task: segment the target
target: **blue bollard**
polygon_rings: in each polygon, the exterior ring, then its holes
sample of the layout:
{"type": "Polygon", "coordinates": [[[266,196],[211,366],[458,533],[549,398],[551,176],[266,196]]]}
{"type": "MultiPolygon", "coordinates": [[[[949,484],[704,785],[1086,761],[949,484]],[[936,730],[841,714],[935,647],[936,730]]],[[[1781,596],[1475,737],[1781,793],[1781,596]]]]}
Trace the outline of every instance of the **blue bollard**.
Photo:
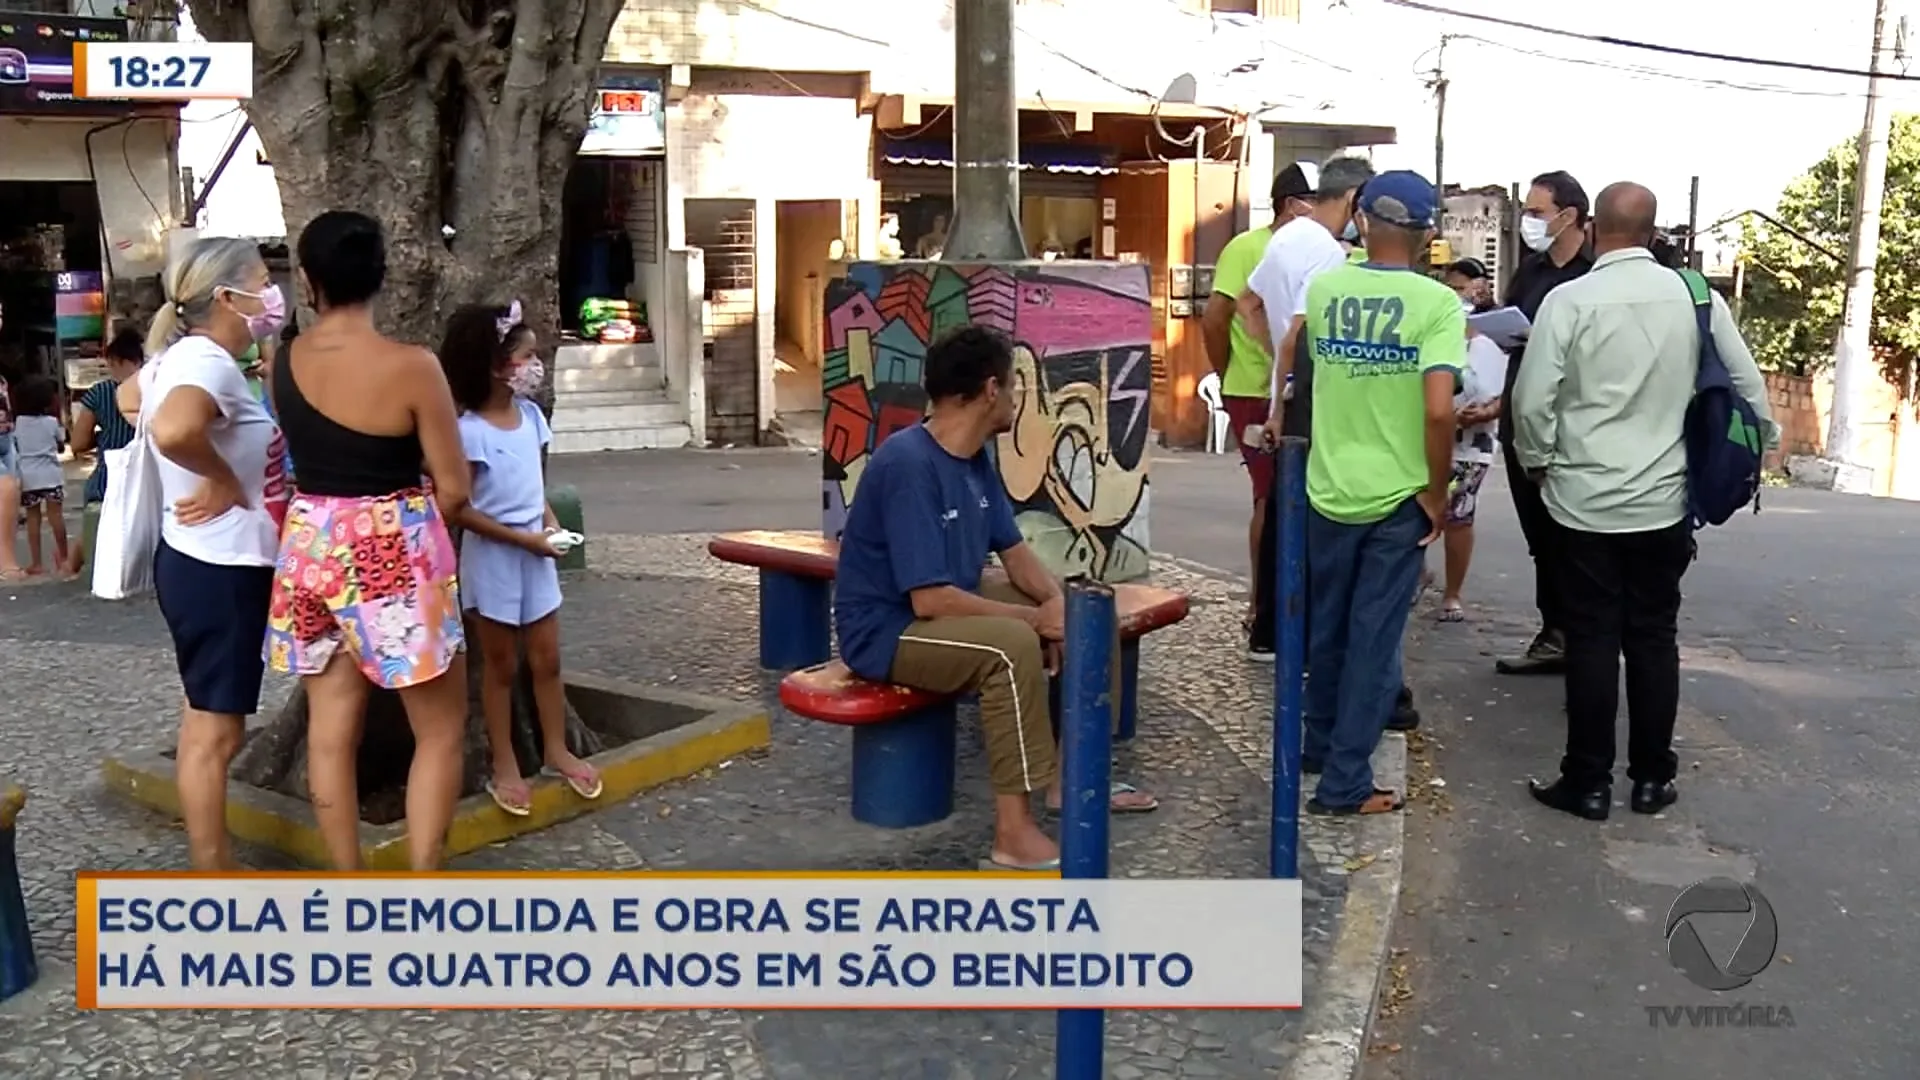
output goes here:
{"type": "MultiPolygon", "coordinates": [[[[1088,579],[1075,579],[1066,586],[1066,643],[1061,680],[1062,810],[1059,818],[1062,878],[1100,880],[1108,877],[1112,745],[1115,703],[1111,698],[1117,613],[1113,590],[1109,585],[1088,579]]],[[[1104,1012],[1096,1009],[1071,1009],[1058,1011],[1056,1080],[1103,1080],[1104,1012]]]]}
{"type": "Polygon", "coordinates": [[[823,663],[832,658],[832,581],[764,569],[760,573],[760,663],[765,670],[790,671],[823,663]]]}
{"type": "Polygon", "coordinates": [[[1302,777],[1304,672],[1306,656],[1307,595],[1306,530],[1308,508],[1306,494],[1307,438],[1283,437],[1280,444],[1275,494],[1279,532],[1273,582],[1277,645],[1273,746],[1270,877],[1285,879],[1298,879],[1299,808],[1302,777]]]}
{"type": "Polygon", "coordinates": [[[37,979],[38,971],[19,878],[15,840],[15,818],[26,803],[26,792],[15,784],[0,785],[0,1002],[29,988],[37,979]]]}

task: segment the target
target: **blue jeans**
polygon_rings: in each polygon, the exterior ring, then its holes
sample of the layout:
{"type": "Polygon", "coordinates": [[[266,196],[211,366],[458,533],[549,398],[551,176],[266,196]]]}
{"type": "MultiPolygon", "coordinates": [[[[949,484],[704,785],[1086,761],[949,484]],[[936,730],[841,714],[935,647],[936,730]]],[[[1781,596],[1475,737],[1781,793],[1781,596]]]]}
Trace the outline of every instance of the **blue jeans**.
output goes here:
{"type": "Polygon", "coordinates": [[[1423,552],[1418,543],[1432,530],[1429,518],[1411,497],[1381,521],[1364,525],[1339,524],[1310,509],[1308,519],[1311,620],[1304,708],[1303,756],[1324,765],[1315,798],[1328,807],[1349,808],[1365,802],[1374,792],[1371,757],[1391,717],[1402,681],[1402,639],[1419,578],[1423,552]]]}

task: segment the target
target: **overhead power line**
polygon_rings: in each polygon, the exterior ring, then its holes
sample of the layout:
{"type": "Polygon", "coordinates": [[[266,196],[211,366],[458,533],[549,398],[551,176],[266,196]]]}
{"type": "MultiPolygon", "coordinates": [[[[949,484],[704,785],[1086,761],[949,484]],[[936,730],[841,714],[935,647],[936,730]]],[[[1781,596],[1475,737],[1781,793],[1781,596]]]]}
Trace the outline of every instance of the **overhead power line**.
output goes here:
{"type": "Polygon", "coordinates": [[[1698,85],[1706,88],[1780,94],[1789,96],[1836,99],[1856,99],[1864,97],[1864,91],[1812,90],[1767,83],[1749,83],[1687,74],[1634,64],[1623,64],[1584,58],[1571,57],[1544,52],[1470,34],[1450,35],[1456,40],[1492,47],[1516,54],[1553,62],[1578,65],[1618,72],[1639,82],[1657,78],[1698,85]]]}
{"type": "Polygon", "coordinates": [[[1608,35],[1590,34],[1440,6],[1415,0],[1382,0],[1389,5],[1558,37],[1654,52],[1723,62],[1862,78],[1877,78],[1885,81],[1920,82],[1920,76],[1882,71],[1878,72],[1803,62],[1761,58],[1645,42],[1608,35]]]}

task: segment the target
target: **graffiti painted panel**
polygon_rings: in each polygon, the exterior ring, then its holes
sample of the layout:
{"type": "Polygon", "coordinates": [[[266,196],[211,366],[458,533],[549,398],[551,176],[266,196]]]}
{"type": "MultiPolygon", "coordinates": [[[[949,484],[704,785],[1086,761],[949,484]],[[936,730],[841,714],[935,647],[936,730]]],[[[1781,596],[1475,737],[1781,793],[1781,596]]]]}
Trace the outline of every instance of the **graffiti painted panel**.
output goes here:
{"type": "Polygon", "coordinates": [[[1067,262],[976,265],[907,261],[854,264],[826,290],[826,330],[823,530],[838,537],[869,455],[885,438],[923,416],[927,401],[919,382],[927,344],[952,328],[972,323],[1006,331],[1016,343],[1013,386],[1018,405],[1013,427],[992,448],[1023,534],[1057,574],[1086,573],[1110,582],[1140,578],[1148,573],[1148,416],[1152,324],[1147,267],[1141,265],[1067,262]]]}

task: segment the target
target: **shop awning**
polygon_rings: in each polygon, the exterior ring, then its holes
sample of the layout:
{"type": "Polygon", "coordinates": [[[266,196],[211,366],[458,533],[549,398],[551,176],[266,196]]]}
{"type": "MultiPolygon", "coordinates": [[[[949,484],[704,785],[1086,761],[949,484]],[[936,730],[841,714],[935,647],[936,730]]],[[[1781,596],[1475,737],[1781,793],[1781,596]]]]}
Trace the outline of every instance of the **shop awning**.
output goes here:
{"type": "MultiPolygon", "coordinates": [[[[1110,155],[1102,149],[1062,144],[1027,144],[1020,148],[1020,166],[1023,171],[1036,170],[1052,174],[1097,176],[1118,174],[1119,168],[1108,161],[1110,155]]],[[[897,165],[953,167],[953,149],[950,143],[939,140],[906,140],[884,139],[881,153],[885,163],[897,165]]]]}

